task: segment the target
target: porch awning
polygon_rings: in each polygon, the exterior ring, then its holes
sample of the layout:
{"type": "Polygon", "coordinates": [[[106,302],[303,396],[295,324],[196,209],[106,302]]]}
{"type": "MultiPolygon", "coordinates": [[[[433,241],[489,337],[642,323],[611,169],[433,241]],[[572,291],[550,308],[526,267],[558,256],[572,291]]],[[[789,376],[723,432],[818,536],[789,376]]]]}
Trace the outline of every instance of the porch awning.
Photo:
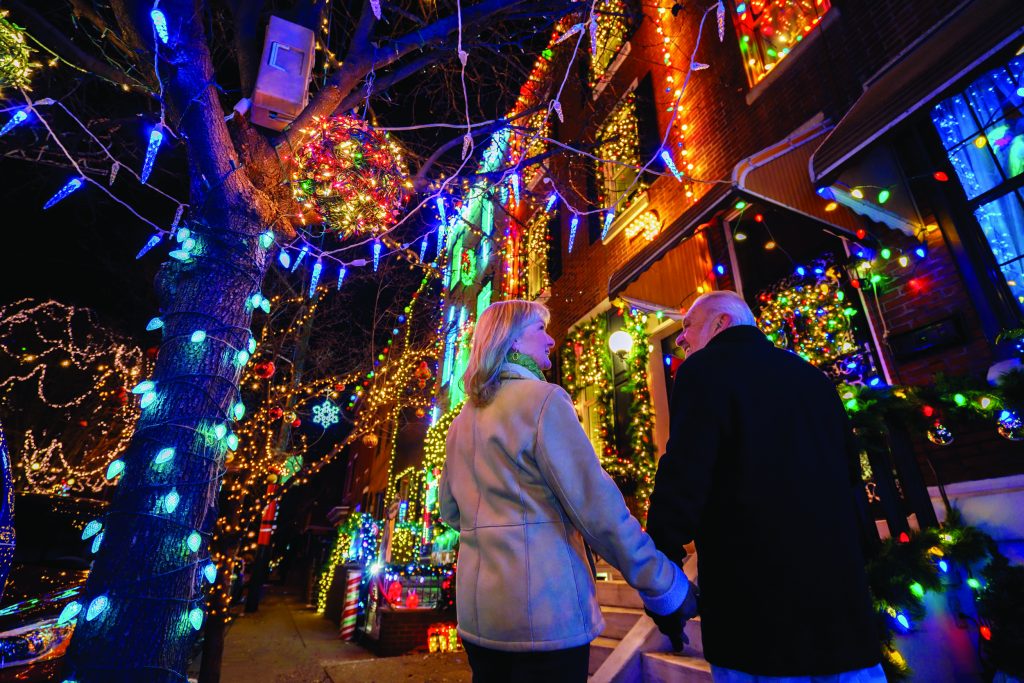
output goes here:
{"type": "Polygon", "coordinates": [[[851,210],[844,205],[837,205],[830,211],[825,210],[829,203],[815,192],[808,175],[808,166],[814,149],[832,128],[819,118],[798,130],[785,139],[739,162],[734,168],[733,179],[735,186],[745,194],[803,215],[852,235],[862,226],[851,210]]]}
{"type": "Polygon", "coordinates": [[[657,303],[671,309],[677,307],[680,294],[692,293],[696,284],[704,283],[711,268],[703,242],[681,246],[682,242],[701,226],[710,222],[717,216],[732,209],[732,199],[741,197],[766,202],[813,219],[840,232],[852,234],[861,226],[853,212],[841,204],[831,211],[824,210],[828,203],[815,193],[808,175],[808,163],[816,145],[830,130],[823,120],[817,119],[800,128],[788,137],[739,162],[734,168],[731,183],[717,184],[657,237],[654,241],[613,274],[609,283],[609,300],[624,295],[657,303]]]}
{"type": "Polygon", "coordinates": [[[1020,0],[973,0],[951,14],[903,51],[866,84],[864,92],[812,156],[810,166],[812,180],[818,186],[831,183],[846,162],[910,116],[932,103],[991,56],[1024,37],[1024,3],[1020,0]]]}
{"type": "Polygon", "coordinates": [[[728,200],[733,196],[735,189],[731,183],[721,183],[715,185],[692,206],[682,213],[679,218],[666,228],[645,248],[635,255],[611,276],[608,287],[609,299],[614,300],[633,282],[641,276],[655,263],[664,257],[700,226],[709,223],[716,214],[726,208],[728,200]]]}

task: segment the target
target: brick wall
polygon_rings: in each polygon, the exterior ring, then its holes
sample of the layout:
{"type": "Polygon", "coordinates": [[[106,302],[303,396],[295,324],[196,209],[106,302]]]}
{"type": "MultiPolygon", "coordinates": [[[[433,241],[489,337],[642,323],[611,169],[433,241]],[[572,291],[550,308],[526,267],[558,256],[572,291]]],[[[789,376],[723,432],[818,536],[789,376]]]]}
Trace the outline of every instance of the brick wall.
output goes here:
{"type": "MultiPolygon", "coordinates": [[[[695,165],[694,176],[707,180],[728,179],[736,162],[779,140],[821,111],[836,121],[861,92],[861,82],[882,67],[943,16],[959,4],[959,0],[882,0],[834,0],[832,13],[820,35],[800,46],[752,103],[745,101],[749,89],[732,25],[727,20],[726,39],[719,44],[712,16],[706,25],[696,59],[711,67],[694,73],[683,97],[681,119],[687,126],[686,144],[695,165]]],[[[659,133],[668,126],[670,113],[664,110],[672,95],[665,92],[667,69],[663,68],[654,4],[643,4],[644,19],[630,41],[632,50],[596,103],[584,86],[572,77],[561,99],[566,116],[558,135],[563,141],[592,140],[596,128],[632,82],[652,70],[659,114],[659,133]]],[[[570,216],[561,211],[564,275],[552,284],[552,333],[560,340],[566,329],[606,297],[609,277],[647,244],[639,237],[629,240],[621,233],[609,245],[589,244],[582,223],[571,255],[567,251],[570,216]]],[[[703,6],[689,4],[677,17],[664,13],[665,34],[671,40],[671,59],[677,84],[682,80],[692,51],[703,6]]],[[[710,186],[697,184],[692,198],[687,198],[676,179],[663,176],[650,189],[650,206],[661,216],[663,227],[670,224],[710,186]]],[[[583,161],[559,159],[556,174],[574,188],[583,188],[583,161]]]]}
{"type": "Polygon", "coordinates": [[[455,611],[419,610],[394,610],[383,607],[379,612],[380,623],[379,638],[371,638],[361,632],[360,637],[368,648],[377,655],[386,657],[404,654],[418,648],[426,648],[428,644],[427,631],[432,624],[440,622],[456,622],[455,611]]]}
{"type": "MultiPolygon", "coordinates": [[[[727,22],[725,42],[719,43],[711,15],[696,58],[711,67],[693,74],[682,101],[682,120],[687,124],[686,141],[694,165],[693,176],[709,180],[728,179],[736,162],[782,139],[820,112],[836,123],[862,92],[862,84],[956,7],[962,0],[833,0],[833,9],[817,36],[801,45],[761,87],[758,96],[748,103],[748,86],[732,24],[727,22]]],[[[958,346],[896,363],[883,338],[881,351],[895,370],[894,382],[910,384],[929,383],[937,373],[984,375],[994,356],[941,231],[927,234],[928,258],[910,274],[893,264],[876,306],[870,296],[868,309],[880,335],[903,333],[951,315],[959,316],[967,340],[958,346]]],[[[550,332],[560,341],[567,329],[606,298],[610,276],[648,244],[640,237],[629,240],[621,233],[607,246],[589,243],[582,223],[572,254],[567,253],[569,215],[561,211],[563,275],[552,284],[550,332]]],[[[652,70],[659,114],[659,133],[664,133],[670,115],[665,109],[665,75],[652,4],[642,5],[646,17],[630,40],[631,53],[595,104],[581,85],[571,80],[561,100],[567,116],[558,136],[564,141],[593,140],[593,132],[631,82],[652,70]]],[[[921,439],[917,447],[923,465],[927,454],[945,482],[998,476],[1024,470],[1021,447],[999,438],[993,430],[978,426],[962,432],[950,447],[937,447],[921,439]]],[[[678,83],[685,74],[703,6],[685,3],[685,9],[674,19],[665,13],[665,31],[672,44],[671,57],[678,83]]],[[[709,187],[698,184],[689,199],[676,179],[662,176],[649,189],[650,206],[668,227],[709,187]]],[[[559,158],[554,165],[562,182],[582,189],[584,161],[559,158]]],[[[886,243],[910,250],[916,243],[892,231],[885,236],[886,243]]],[[[709,248],[723,250],[721,235],[709,230],[709,248]]]]}

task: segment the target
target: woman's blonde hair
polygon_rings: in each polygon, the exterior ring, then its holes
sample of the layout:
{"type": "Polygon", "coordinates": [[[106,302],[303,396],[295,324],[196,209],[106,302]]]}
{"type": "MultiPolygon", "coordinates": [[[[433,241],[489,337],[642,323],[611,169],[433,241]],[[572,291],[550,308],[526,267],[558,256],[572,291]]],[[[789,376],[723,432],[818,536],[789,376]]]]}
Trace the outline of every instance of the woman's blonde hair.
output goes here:
{"type": "Polygon", "coordinates": [[[475,327],[468,365],[462,379],[464,388],[470,400],[477,406],[485,406],[492,400],[500,384],[500,368],[515,339],[531,325],[539,321],[547,324],[550,318],[549,310],[541,303],[519,300],[494,302],[482,313],[475,327]]]}

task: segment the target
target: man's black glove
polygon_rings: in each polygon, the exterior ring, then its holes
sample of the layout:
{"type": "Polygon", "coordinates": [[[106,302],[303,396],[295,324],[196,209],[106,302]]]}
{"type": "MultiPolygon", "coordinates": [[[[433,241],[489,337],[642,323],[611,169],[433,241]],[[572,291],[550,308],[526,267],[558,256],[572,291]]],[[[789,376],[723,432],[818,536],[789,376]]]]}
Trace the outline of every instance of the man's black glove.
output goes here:
{"type": "Polygon", "coordinates": [[[658,615],[645,608],[646,612],[658,627],[660,632],[667,636],[670,640],[674,651],[681,651],[684,645],[690,642],[685,633],[685,625],[688,620],[698,615],[699,588],[693,583],[688,581],[688,590],[687,595],[680,607],[673,613],[666,615],[658,615]]]}

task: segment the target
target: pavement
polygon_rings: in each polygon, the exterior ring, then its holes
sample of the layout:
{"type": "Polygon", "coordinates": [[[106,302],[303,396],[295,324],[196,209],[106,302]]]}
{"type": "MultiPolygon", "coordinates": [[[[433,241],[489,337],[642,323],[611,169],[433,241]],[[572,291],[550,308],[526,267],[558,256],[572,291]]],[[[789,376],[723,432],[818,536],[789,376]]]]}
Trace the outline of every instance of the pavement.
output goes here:
{"type": "Polygon", "coordinates": [[[304,604],[298,593],[282,587],[269,586],[257,612],[242,615],[229,625],[222,664],[222,683],[471,683],[472,678],[465,653],[414,653],[398,657],[381,658],[356,644],[340,641],[335,624],[304,604]]]}

